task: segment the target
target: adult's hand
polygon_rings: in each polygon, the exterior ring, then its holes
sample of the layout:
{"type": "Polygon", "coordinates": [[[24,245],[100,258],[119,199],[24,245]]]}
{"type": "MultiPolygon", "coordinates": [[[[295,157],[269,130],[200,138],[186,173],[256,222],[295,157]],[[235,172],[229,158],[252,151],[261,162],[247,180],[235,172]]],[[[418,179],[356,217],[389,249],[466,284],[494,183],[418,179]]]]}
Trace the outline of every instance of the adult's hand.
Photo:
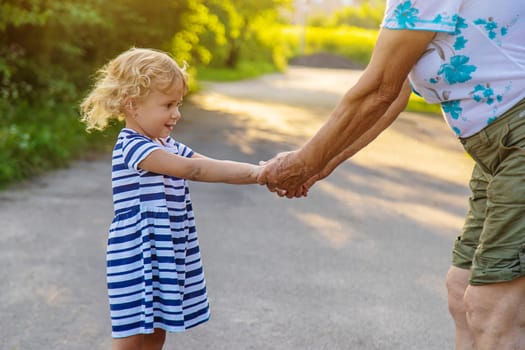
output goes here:
{"type": "Polygon", "coordinates": [[[309,188],[304,185],[313,175],[311,168],[301,158],[299,151],[293,151],[278,153],[275,157],[264,163],[264,167],[258,178],[258,183],[262,185],[266,185],[270,191],[277,193],[281,197],[285,196],[289,198],[306,196],[309,188]]]}

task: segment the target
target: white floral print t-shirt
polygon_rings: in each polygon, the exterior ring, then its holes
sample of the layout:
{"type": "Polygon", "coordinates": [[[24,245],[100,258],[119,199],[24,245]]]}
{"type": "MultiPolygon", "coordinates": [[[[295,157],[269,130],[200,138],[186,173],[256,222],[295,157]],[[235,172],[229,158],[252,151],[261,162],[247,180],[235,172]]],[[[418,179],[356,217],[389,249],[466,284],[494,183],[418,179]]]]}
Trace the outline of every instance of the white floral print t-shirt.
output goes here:
{"type": "Polygon", "coordinates": [[[446,120],[457,136],[467,137],[478,132],[525,97],[525,0],[502,0],[498,2],[491,0],[449,0],[443,1],[421,0],[388,0],[382,27],[389,29],[425,30],[438,32],[435,37],[410,73],[409,78],[414,91],[430,103],[440,103],[446,120]]]}

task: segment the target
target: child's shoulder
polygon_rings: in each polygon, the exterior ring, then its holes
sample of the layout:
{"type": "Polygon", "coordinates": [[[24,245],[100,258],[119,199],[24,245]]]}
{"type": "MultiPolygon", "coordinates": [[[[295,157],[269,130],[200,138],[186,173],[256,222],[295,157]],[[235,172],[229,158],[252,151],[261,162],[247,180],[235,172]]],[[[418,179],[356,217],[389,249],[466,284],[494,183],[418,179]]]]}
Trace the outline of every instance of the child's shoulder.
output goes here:
{"type": "Polygon", "coordinates": [[[149,144],[158,146],[158,143],[146,136],[135,131],[135,130],[127,128],[123,128],[120,132],[117,138],[117,144],[121,144],[123,148],[132,145],[145,145],[149,144]]]}
{"type": "Polygon", "coordinates": [[[141,134],[134,130],[129,128],[122,128],[118,136],[119,141],[120,140],[128,140],[139,139],[147,141],[154,142],[153,140],[142,134],[141,134]]]}
{"type": "Polygon", "coordinates": [[[171,153],[177,154],[182,156],[189,157],[193,154],[193,150],[186,145],[176,140],[172,137],[168,136],[157,141],[152,139],[129,128],[124,128],[119,132],[117,144],[120,144],[120,147],[124,149],[148,146],[149,147],[153,146],[159,148],[161,148],[171,153]]]}
{"type": "Polygon", "coordinates": [[[141,157],[147,154],[151,153],[151,151],[162,148],[162,146],[158,143],[144,135],[137,132],[132,129],[125,128],[120,131],[118,136],[117,141],[115,145],[114,150],[119,152],[128,157],[141,157]]]}

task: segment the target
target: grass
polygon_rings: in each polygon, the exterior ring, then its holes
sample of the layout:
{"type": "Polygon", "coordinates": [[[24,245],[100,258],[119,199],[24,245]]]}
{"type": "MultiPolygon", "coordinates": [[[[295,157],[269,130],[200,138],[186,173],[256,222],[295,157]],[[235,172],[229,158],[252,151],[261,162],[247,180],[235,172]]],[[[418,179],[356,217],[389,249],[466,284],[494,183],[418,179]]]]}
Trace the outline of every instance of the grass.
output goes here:
{"type": "Polygon", "coordinates": [[[207,67],[198,67],[196,77],[198,81],[219,81],[223,82],[254,78],[265,74],[278,72],[278,69],[273,64],[265,62],[240,62],[236,68],[237,69],[207,67]]]}
{"type": "Polygon", "coordinates": [[[412,93],[409,100],[408,104],[405,110],[410,112],[414,112],[432,114],[441,115],[441,109],[439,104],[429,104],[421,97],[412,93]]]}
{"type": "Polygon", "coordinates": [[[0,114],[4,117],[0,122],[0,173],[0,189],[8,184],[41,174],[46,171],[67,166],[72,160],[85,157],[107,149],[114,141],[114,136],[119,127],[115,125],[102,132],[86,133],[84,125],[80,122],[76,105],[67,103],[47,105],[43,103],[31,105],[21,101],[15,108],[5,105],[0,105],[0,114]]]}
{"type": "Polygon", "coordinates": [[[328,52],[342,56],[352,61],[365,65],[369,62],[373,48],[377,39],[378,31],[374,30],[355,27],[345,26],[333,28],[315,27],[308,27],[304,28],[297,26],[287,26],[282,29],[283,36],[291,49],[289,51],[292,55],[305,54],[309,54],[319,52],[328,52]],[[301,39],[304,38],[304,42],[301,48],[301,39]]]}

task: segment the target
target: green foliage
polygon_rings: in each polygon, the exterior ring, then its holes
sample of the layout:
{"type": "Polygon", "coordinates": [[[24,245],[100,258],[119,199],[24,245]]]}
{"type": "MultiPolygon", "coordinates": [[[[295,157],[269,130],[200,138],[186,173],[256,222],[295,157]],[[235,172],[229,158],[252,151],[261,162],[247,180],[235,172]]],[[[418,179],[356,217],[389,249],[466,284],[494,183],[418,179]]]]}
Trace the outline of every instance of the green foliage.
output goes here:
{"type": "MultiPolygon", "coordinates": [[[[195,66],[222,68],[226,66],[239,68],[241,76],[251,76],[264,71],[271,71],[286,64],[286,48],[283,40],[273,40],[273,36],[278,37],[277,7],[290,4],[291,0],[167,0],[153,3],[136,0],[105,1],[101,0],[3,0],[0,4],[0,145],[0,187],[7,182],[24,178],[54,167],[66,165],[69,160],[90,150],[96,145],[104,145],[114,141],[98,133],[87,134],[78,119],[77,105],[91,83],[90,79],[101,65],[131,46],[155,48],[170,51],[177,61],[189,63],[189,74],[196,74],[195,66]],[[244,63],[250,60],[256,60],[255,65],[244,63]]],[[[189,86],[195,86],[192,78],[189,86]]]]}
{"type": "Polygon", "coordinates": [[[208,66],[199,67],[197,71],[197,77],[199,81],[234,81],[251,78],[254,78],[267,73],[274,73],[278,71],[273,64],[266,62],[240,61],[235,70],[228,68],[216,68],[208,66]]]}
{"type": "Polygon", "coordinates": [[[281,69],[286,65],[285,44],[278,36],[279,27],[278,6],[287,6],[291,4],[291,0],[253,0],[249,1],[241,0],[208,0],[207,4],[210,10],[217,18],[218,22],[213,31],[208,32],[200,37],[205,46],[214,47],[213,54],[208,64],[216,68],[225,66],[234,69],[241,60],[250,60],[260,62],[271,62],[281,69]]]}
{"type": "Polygon", "coordinates": [[[363,1],[359,6],[347,6],[329,16],[319,13],[309,14],[307,20],[308,26],[319,27],[328,27],[349,26],[370,29],[378,29],[383,19],[385,8],[385,1],[373,2],[367,1],[363,1]]]}
{"type": "Polygon", "coordinates": [[[364,2],[360,7],[346,7],[335,13],[330,20],[330,24],[333,26],[342,26],[340,25],[352,26],[371,29],[378,29],[383,19],[385,8],[385,2],[383,2],[378,5],[372,5],[368,2],[364,2]]]}
{"type": "Polygon", "coordinates": [[[45,23],[46,18],[48,17],[49,13],[42,8],[42,0],[27,0],[24,7],[19,1],[15,2],[5,1],[0,4],[0,30],[5,30],[8,25],[12,25],[14,27],[18,27],[24,25],[36,25],[45,23]]]}
{"type": "Polygon", "coordinates": [[[103,133],[86,133],[77,116],[77,112],[68,104],[62,104],[40,109],[36,109],[25,101],[14,107],[4,104],[0,104],[0,112],[3,117],[0,121],[0,179],[0,188],[10,182],[37,175],[46,170],[67,165],[70,160],[77,157],[105,149],[113,140],[118,128],[114,125],[103,133]]]}
{"type": "Polygon", "coordinates": [[[328,52],[340,55],[354,61],[365,65],[369,62],[377,37],[378,31],[362,28],[345,26],[336,28],[311,27],[303,28],[299,26],[289,26],[283,28],[282,37],[288,44],[290,51],[289,55],[294,56],[301,54],[309,54],[317,52],[328,52]],[[301,37],[304,37],[304,45],[303,52],[301,52],[301,37]]]}
{"type": "Polygon", "coordinates": [[[281,42],[273,42],[268,33],[276,33],[277,7],[290,4],[291,0],[172,0],[150,3],[139,0],[124,0],[113,2],[98,0],[68,0],[56,1],[34,0],[4,0],[0,6],[0,94],[5,98],[34,97],[38,95],[44,99],[56,101],[73,101],[88,86],[89,80],[96,68],[118,53],[132,46],[160,48],[171,52],[178,61],[183,61],[192,64],[235,67],[240,60],[249,60],[256,56],[260,62],[269,60],[282,67],[285,61],[283,54],[285,50],[281,42]]]}
{"type": "Polygon", "coordinates": [[[191,64],[196,63],[202,63],[207,64],[211,60],[212,54],[208,48],[200,44],[201,37],[209,33],[216,33],[220,35],[222,29],[219,23],[217,16],[211,13],[209,9],[204,4],[197,1],[188,2],[189,15],[181,18],[181,23],[182,29],[175,32],[171,44],[171,51],[177,60],[191,64]]]}
{"type": "Polygon", "coordinates": [[[415,94],[411,94],[408,104],[406,108],[406,111],[422,113],[441,115],[441,108],[439,104],[429,104],[421,97],[415,94]]]}

